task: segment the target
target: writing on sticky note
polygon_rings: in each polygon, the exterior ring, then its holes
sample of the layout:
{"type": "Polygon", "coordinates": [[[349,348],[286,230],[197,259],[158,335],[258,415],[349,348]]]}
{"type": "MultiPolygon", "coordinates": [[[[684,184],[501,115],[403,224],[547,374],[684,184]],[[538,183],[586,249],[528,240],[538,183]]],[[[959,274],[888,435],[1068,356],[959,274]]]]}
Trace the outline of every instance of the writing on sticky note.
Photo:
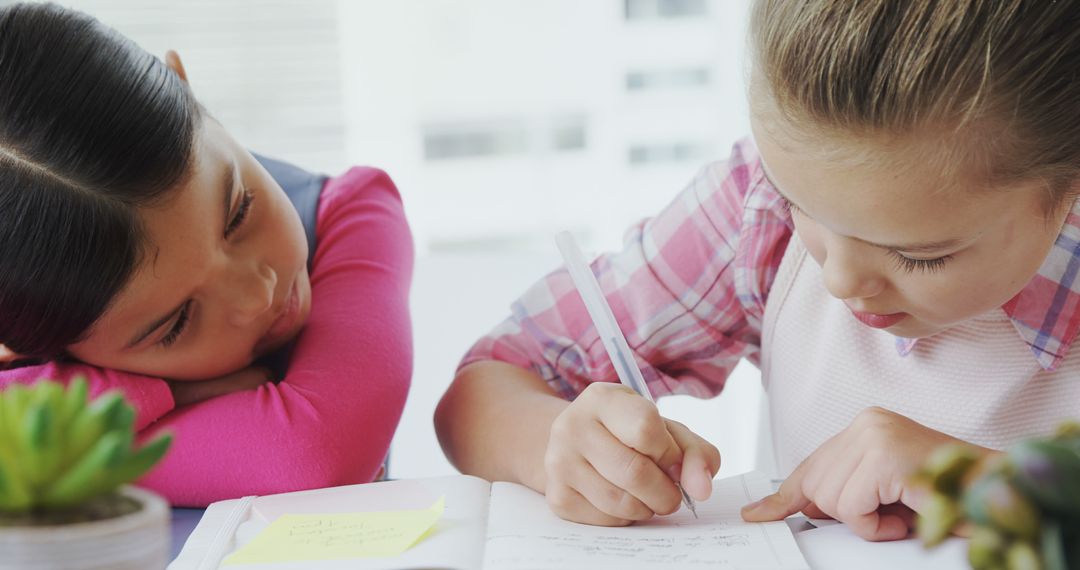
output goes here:
{"type": "Polygon", "coordinates": [[[222,565],[236,565],[296,561],[339,560],[378,557],[391,557],[399,555],[419,541],[442,516],[445,506],[445,496],[426,509],[360,513],[311,514],[282,515],[245,545],[224,560],[222,565]]]}

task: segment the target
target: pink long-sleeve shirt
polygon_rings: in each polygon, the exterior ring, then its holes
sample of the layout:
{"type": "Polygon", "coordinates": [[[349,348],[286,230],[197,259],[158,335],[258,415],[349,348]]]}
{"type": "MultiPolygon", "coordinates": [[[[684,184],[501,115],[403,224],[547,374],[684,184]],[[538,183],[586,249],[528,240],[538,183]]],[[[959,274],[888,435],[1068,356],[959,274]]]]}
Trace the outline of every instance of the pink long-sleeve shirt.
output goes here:
{"type": "Polygon", "coordinates": [[[279,384],[268,383],[254,390],[233,393],[177,409],[168,385],[161,379],[73,363],[50,363],[0,372],[0,389],[14,382],[30,383],[42,378],[66,381],[78,376],[87,377],[92,396],[113,388],[122,392],[136,409],[136,427],[142,439],[168,429],[176,438],[166,458],[140,482],[180,506],[204,506],[217,500],[371,481],[380,470],[402,412],[411,378],[412,352],[408,297],[413,261],[412,240],[397,190],[385,172],[369,168],[354,168],[326,183],[319,203],[316,228],[317,244],[311,271],[311,314],[297,341],[285,378],[279,384]]]}

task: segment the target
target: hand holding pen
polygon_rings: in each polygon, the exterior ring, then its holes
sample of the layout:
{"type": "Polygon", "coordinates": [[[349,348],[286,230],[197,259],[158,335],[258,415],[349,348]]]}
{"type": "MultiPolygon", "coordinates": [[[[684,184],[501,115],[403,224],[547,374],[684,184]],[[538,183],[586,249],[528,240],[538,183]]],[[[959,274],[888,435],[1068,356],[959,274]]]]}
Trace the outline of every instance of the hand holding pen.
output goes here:
{"type": "Polygon", "coordinates": [[[551,431],[545,461],[547,499],[554,512],[566,519],[599,525],[623,525],[676,511],[682,501],[693,510],[693,498],[704,501],[711,492],[711,480],[719,468],[720,458],[717,449],[681,424],[661,418],[650,396],[629,349],[576,245],[568,235],[558,237],[560,247],[620,379],[624,385],[600,382],[591,385],[555,419],[551,431]],[[594,289],[581,285],[583,267],[594,289]],[[609,316],[598,318],[598,305],[609,316]]]}

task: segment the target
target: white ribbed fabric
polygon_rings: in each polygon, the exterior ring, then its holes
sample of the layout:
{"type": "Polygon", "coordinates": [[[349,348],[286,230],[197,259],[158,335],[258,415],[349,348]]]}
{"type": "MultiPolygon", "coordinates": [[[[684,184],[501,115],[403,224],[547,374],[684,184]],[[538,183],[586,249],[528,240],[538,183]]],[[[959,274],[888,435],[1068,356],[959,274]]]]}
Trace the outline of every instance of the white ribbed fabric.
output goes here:
{"type": "Polygon", "coordinates": [[[770,292],[763,321],[762,375],[768,397],[770,422],[777,473],[784,477],[825,440],[848,426],[859,410],[875,405],[894,411],[939,431],[982,446],[1000,449],[1019,439],[1049,432],[1064,418],[1080,418],[1080,350],[1072,350],[1056,371],[1043,371],[1003,310],[997,309],[918,342],[909,356],[898,355],[894,336],[859,323],[842,302],[830,296],[823,286],[820,268],[797,237],[793,235],[770,292]]]}

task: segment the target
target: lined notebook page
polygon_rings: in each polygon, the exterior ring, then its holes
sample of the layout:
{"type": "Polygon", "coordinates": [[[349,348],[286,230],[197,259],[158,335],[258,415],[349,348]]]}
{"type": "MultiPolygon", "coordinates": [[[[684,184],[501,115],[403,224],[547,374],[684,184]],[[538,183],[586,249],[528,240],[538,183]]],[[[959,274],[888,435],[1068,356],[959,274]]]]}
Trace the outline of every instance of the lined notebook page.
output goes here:
{"type": "Polygon", "coordinates": [[[783,522],[758,524],[744,523],[739,513],[741,506],[771,493],[769,480],[758,474],[746,474],[714,482],[712,499],[697,504],[698,520],[684,508],[672,515],[621,528],[596,527],[564,521],[551,513],[541,495],[518,485],[495,483],[492,487],[484,570],[519,570],[549,568],[644,570],[687,568],[730,568],[768,570],[802,570],[808,567],[787,525],[783,522]]]}

